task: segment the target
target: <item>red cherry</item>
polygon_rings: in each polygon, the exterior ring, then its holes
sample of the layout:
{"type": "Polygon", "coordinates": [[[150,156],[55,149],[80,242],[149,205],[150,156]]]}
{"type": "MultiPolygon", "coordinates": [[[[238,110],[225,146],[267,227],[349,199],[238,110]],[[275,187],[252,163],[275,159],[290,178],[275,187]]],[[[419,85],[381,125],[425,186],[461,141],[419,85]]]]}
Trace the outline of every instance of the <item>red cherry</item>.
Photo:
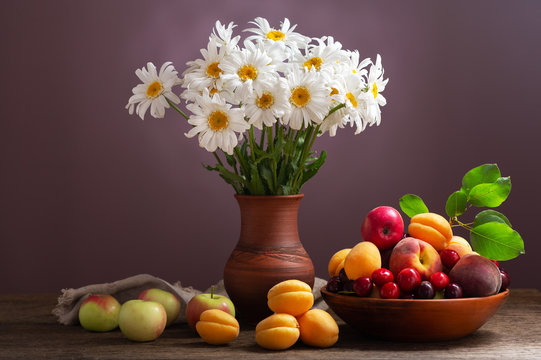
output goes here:
{"type": "Polygon", "coordinates": [[[397,284],[393,282],[388,282],[383,285],[380,289],[380,295],[382,298],[389,299],[398,299],[400,295],[400,290],[397,284]]]}
{"type": "Polygon", "coordinates": [[[411,292],[420,285],[422,280],[420,275],[418,271],[412,268],[403,268],[397,276],[397,281],[398,285],[402,291],[407,292],[411,292]]]}
{"type": "Polygon", "coordinates": [[[499,262],[495,260],[491,260],[498,268],[499,266],[499,262]]]}
{"type": "Polygon", "coordinates": [[[443,290],[449,283],[450,282],[448,277],[445,273],[441,272],[435,272],[437,273],[433,273],[430,277],[430,281],[434,287],[437,291],[443,290]]]}
{"type": "Polygon", "coordinates": [[[440,257],[443,264],[443,265],[449,269],[452,269],[456,263],[460,260],[460,256],[456,251],[449,249],[445,249],[440,251],[440,257]]]}
{"type": "Polygon", "coordinates": [[[372,281],[370,278],[366,277],[360,277],[353,282],[353,290],[358,296],[363,297],[370,295],[371,292],[373,287],[372,281]]]}
{"type": "Polygon", "coordinates": [[[380,268],[373,271],[372,276],[372,280],[376,285],[380,287],[389,282],[393,282],[394,278],[394,277],[391,271],[387,269],[383,268],[380,268]]]}

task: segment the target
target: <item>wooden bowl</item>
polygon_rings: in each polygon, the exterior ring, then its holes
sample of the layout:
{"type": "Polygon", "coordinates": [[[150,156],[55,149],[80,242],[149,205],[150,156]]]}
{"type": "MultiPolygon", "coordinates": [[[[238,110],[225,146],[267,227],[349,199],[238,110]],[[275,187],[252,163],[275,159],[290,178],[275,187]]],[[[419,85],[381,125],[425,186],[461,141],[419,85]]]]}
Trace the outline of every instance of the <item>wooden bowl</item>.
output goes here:
{"type": "Polygon", "coordinates": [[[345,322],[365,335],[396,341],[438,341],[456,339],[472,333],[483,325],[497,310],[505,301],[509,294],[509,290],[492,296],[454,299],[431,299],[427,300],[405,299],[384,299],[349,296],[328,292],[325,285],[321,290],[322,297],[332,310],[345,322]]]}

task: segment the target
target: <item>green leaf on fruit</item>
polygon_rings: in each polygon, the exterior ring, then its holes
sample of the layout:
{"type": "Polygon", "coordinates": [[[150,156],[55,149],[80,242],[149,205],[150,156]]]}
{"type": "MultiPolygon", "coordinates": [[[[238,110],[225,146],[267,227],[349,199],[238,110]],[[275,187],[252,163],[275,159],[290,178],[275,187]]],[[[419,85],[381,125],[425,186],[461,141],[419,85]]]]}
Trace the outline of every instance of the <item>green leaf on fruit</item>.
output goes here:
{"type": "Polygon", "coordinates": [[[475,218],[473,223],[473,227],[476,227],[485,223],[493,222],[497,222],[507,224],[509,227],[513,227],[512,226],[510,222],[506,216],[499,212],[494,210],[486,210],[477,214],[475,218]]]}
{"type": "Polygon", "coordinates": [[[466,211],[467,201],[467,195],[461,190],[455,192],[449,196],[445,207],[447,215],[451,218],[455,217],[462,214],[466,211]]]}
{"type": "Polygon", "coordinates": [[[470,241],[474,250],[481,255],[493,260],[502,261],[513,259],[521,254],[524,254],[524,244],[522,239],[518,232],[510,228],[507,224],[499,222],[488,222],[473,228],[470,233],[470,241]]]}
{"type": "Polygon", "coordinates": [[[468,200],[472,205],[480,207],[497,207],[507,199],[511,189],[511,182],[510,177],[500,177],[495,182],[480,184],[473,187],[469,193],[468,200]]]}
{"type": "Polygon", "coordinates": [[[424,213],[428,213],[429,211],[427,207],[423,201],[419,196],[412,194],[406,194],[400,198],[399,203],[401,208],[404,213],[410,217],[412,217],[418,214],[424,213]]]}
{"type": "Polygon", "coordinates": [[[478,185],[486,183],[494,183],[497,179],[501,177],[500,170],[496,164],[484,164],[473,169],[467,172],[464,176],[462,180],[462,189],[467,196],[472,189],[478,185]]]}

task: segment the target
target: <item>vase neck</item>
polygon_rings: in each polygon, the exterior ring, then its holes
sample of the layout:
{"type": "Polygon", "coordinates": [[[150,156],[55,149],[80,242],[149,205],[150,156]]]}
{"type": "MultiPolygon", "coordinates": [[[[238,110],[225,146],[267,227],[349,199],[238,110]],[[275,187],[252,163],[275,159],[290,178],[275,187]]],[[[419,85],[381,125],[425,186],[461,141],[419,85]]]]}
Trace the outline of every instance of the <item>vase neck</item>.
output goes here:
{"type": "Polygon", "coordinates": [[[241,218],[241,231],[238,245],[254,248],[285,247],[292,247],[299,246],[300,242],[298,232],[298,208],[303,195],[282,196],[251,196],[235,195],[240,208],[241,218]]]}

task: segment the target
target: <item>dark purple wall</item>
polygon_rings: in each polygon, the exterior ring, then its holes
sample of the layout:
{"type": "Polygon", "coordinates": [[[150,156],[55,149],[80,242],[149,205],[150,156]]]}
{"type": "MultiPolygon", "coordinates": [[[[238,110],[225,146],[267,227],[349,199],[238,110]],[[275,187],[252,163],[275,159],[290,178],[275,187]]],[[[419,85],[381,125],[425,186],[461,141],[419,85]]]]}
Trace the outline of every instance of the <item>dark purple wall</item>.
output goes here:
{"type": "Polygon", "coordinates": [[[384,94],[388,100],[381,124],[355,137],[350,130],[340,131],[335,138],[321,137],[315,147],[328,150],[328,160],[321,172],[304,187],[299,220],[301,240],[312,257],[319,276],[325,277],[328,258],[337,250],[360,242],[360,223],[369,210],[383,204],[398,207],[398,198],[407,192],[423,196],[431,209],[443,213],[446,197],[460,186],[462,174],[476,165],[495,161],[514,183],[510,197],[501,209],[525,239],[527,254],[504,264],[512,277],[513,287],[541,287],[538,271],[541,244],[538,240],[541,166],[540,161],[541,1],[370,2],[358,1],[125,1],[4,1],[0,15],[0,31],[2,35],[1,80],[0,272],[3,282],[0,293],[57,291],[61,288],[110,281],[140,273],[148,273],[202,289],[221,278],[223,267],[239,235],[239,215],[232,189],[215,174],[202,169],[201,162],[212,162],[212,157],[197,145],[197,140],[184,138],[189,125],[171,110],[163,120],[130,116],[124,107],[137,81],[133,71],[151,60],[158,65],[170,59],[181,72],[186,61],[197,58],[216,20],[236,22],[242,30],[256,16],[265,16],[273,25],[288,16],[301,33],[312,36],[332,35],[348,49],[358,49],[363,57],[373,57],[380,53],[390,82],[384,94]]]}

